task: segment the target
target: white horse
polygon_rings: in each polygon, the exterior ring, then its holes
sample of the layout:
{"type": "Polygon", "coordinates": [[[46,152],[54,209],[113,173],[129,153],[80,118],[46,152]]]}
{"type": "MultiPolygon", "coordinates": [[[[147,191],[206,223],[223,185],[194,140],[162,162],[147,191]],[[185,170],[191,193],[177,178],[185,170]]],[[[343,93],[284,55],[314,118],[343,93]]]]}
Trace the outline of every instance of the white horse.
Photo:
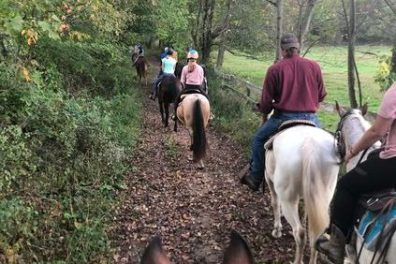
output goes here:
{"type": "MultiPolygon", "coordinates": [[[[337,102],[336,108],[341,118],[338,129],[342,136],[346,151],[361,138],[365,131],[369,129],[371,125],[368,121],[364,119],[364,116],[367,112],[367,104],[360,110],[354,109],[347,111],[341,109],[337,102]]],[[[359,251],[363,242],[361,237],[357,236],[355,248],[350,256],[347,255],[344,263],[358,263],[363,264],[370,263],[377,263],[378,258],[381,254],[377,253],[373,262],[372,261],[374,252],[368,250],[363,246],[359,259],[356,260],[357,256],[353,254],[359,251]]],[[[378,142],[371,146],[366,153],[360,152],[346,164],[346,170],[349,171],[357,165],[359,161],[364,161],[367,157],[367,153],[376,148],[380,147],[380,142],[378,142]]],[[[387,255],[384,263],[396,264],[396,236],[394,232],[387,255]]]]}
{"type": "Polygon", "coordinates": [[[310,264],[316,263],[317,257],[317,252],[314,247],[315,240],[324,232],[329,223],[329,205],[335,189],[339,167],[339,159],[335,148],[334,137],[329,133],[319,128],[305,125],[299,125],[287,129],[275,137],[272,150],[266,151],[266,171],[265,175],[269,188],[271,196],[274,215],[274,228],[271,234],[275,237],[280,237],[282,228],[281,221],[281,211],[292,228],[293,234],[296,244],[296,251],[294,264],[299,264],[303,263],[303,251],[305,244],[305,229],[301,222],[298,209],[300,200],[303,199],[305,206],[305,214],[308,218],[308,231],[310,246],[310,264]]]}

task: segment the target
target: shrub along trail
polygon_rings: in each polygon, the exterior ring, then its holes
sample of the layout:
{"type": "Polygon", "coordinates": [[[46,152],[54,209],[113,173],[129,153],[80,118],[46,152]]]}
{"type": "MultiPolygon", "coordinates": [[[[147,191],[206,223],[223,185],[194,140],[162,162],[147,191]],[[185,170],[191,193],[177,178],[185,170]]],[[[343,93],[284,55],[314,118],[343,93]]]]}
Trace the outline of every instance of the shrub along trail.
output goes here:
{"type": "MultiPolygon", "coordinates": [[[[293,260],[294,252],[294,242],[288,224],[284,222],[284,236],[277,240],[271,237],[273,220],[268,193],[253,193],[239,183],[237,175],[246,162],[239,147],[226,136],[220,134],[210,127],[208,133],[209,150],[204,170],[197,170],[188,159],[191,155],[189,149],[189,134],[182,126],[177,133],[173,132],[173,120],[168,128],[163,128],[157,102],[148,99],[150,87],[145,91],[146,97],[142,136],[135,155],[131,160],[133,168],[127,177],[127,189],[123,191],[123,200],[114,208],[113,223],[109,231],[111,237],[114,263],[138,263],[144,249],[150,239],[157,235],[161,236],[165,250],[173,263],[221,263],[223,250],[227,245],[230,232],[233,228],[242,234],[249,244],[258,263],[287,263],[293,260]]],[[[150,70],[157,71],[157,65],[150,70]]]]}

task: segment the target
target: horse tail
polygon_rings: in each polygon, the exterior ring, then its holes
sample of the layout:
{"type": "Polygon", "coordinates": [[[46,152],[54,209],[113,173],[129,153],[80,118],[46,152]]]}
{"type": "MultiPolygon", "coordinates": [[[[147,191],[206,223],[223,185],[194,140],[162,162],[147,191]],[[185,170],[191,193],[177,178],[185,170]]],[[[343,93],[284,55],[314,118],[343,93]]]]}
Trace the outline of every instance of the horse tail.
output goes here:
{"type": "Polygon", "coordinates": [[[145,57],[143,57],[144,69],[143,67],[144,71],[145,76],[146,75],[148,70],[148,62],[145,57]]]}
{"type": "MultiPolygon", "coordinates": [[[[328,208],[329,204],[327,190],[324,179],[322,179],[321,168],[318,166],[323,166],[323,162],[321,160],[321,149],[315,141],[311,139],[304,141],[302,157],[306,157],[303,160],[303,191],[305,207],[305,212],[308,219],[310,233],[315,237],[312,239],[316,239],[325,229],[328,225],[329,221],[329,217],[328,208]]],[[[322,168],[326,172],[326,168],[322,168]]]]}
{"type": "Polygon", "coordinates": [[[192,127],[193,131],[193,141],[192,145],[193,157],[193,161],[196,162],[200,160],[205,157],[206,153],[207,144],[206,135],[204,124],[204,120],[200,101],[199,99],[194,102],[193,109],[193,123],[192,127]]]}

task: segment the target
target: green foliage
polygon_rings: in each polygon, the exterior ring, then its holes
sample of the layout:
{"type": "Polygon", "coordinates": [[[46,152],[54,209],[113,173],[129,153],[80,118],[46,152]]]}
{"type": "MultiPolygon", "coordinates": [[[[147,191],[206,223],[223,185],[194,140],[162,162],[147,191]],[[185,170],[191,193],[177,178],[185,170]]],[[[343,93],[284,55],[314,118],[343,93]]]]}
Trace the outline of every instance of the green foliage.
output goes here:
{"type": "Polygon", "coordinates": [[[221,84],[216,79],[215,73],[211,72],[208,78],[211,80],[210,89],[211,106],[215,115],[215,118],[212,124],[223,132],[231,136],[245,148],[245,154],[247,154],[249,150],[251,139],[259,125],[261,121],[260,117],[252,111],[252,104],[246,104],[245,100],[240,98],[230,91],[221,88],[221,84]]]}
{"type": "Polygon", "coordinates": [[[24,179],[26,182],[26,178],[34,172],[36,167],[32,159],[32,153],[28,146],[26,135],[22,133],[22,129],[18,126],[12,125],[13,126],[8,126],[0,132],[0,171],[2,175],[2,178],[0,182],[0,192],[4,193],[6,192],[11,192],[20,187],[20,179],[24,179]]]}
{"type": "Polygon", "coordinates": [[[158,37],[163,43],[167,43],[171,46],[176,49],[182,50],[186,48],[189,42],[188,33],[188,0],[181,0],[177,1],[169,0],[161,0],[156,8],[157,8],[158,15],[157,17],[156,32],[158,37]]]}
{"type": "MultiPolygon", "coordinates": [[[[274,39],[270,37],[272,25],[272,21],[271,14],[274,8],[266,1],[248,0],[239,5],[231,10],[232,14],[232,18],[230,22],[230,30],[225,34],[226,38],[226,45],[233,49],[254,54],[260,53],[264,50],[272,49],[274,39]]],[[[221,12],[223,10],[220,6],[221,12]]]]}
{"type": "Polygon", "coordinates": [[[125,162],[137,141],[140,129],[140,94],[131,80],[131,71],[129,57],[123,55],[126,50],[108,41],[92,42],[76,42],[69,40],[56,40],[43,36],[36,44],[20,54],[14,53],[9,56],[19,56],[16,63],[8,58],[0,64],[0,208],[0,222],[8,224],[0,225],[0,260],[5,253],[10,261],[14,259],[28,263],[38,262],[99,263],[108,249],[107,235],[104,230],[112,200],[120,189],[124,188],[123,175],[129,164],[125,162]],[[21,61],[25,54],[29,54],[29,60],[21,61]]]}
{"type": "Polygon", "coordinates": [[[378,83],[381,88],[381,90],[385,90],[389,88],[396,80],[396,72],[392,72],[392,57],[388,56],[381,56],[379,62],[377,74],[375,77],[375,81],[378,83]]]}

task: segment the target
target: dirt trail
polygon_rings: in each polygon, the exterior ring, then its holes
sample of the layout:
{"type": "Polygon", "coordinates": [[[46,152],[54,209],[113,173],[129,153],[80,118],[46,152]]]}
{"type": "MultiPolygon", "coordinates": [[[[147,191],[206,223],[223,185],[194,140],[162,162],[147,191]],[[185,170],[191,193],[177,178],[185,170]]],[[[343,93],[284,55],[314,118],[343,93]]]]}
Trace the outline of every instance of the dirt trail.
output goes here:
{"type": "MultiPolygon", "coordinates": [[[[168,128],[163,128],[157,102],[147,99],[151,88],[148,86],[144,112],[143,136],[131,161],[134,168],[127,177],[128,188],[122,194],[126,197],[115,209],[112,226],[109,231],[112,242],[114,263],[138,263],[144,248],[153,236],[160,235],[167,253],[173,263],[221,263],[223,249],[227,246],[229,234],[233,228],[243,235],[251,247],[257,263],[288,263],[293,260],[294,242],[287,223],[284,223],[284,236],[277,240],[271,237],[273,219],[268,194],[253,193],[239,183],[237,175],[246,162],[242,157],[240,147],[227,137],[220,134],[210,128],[208,132],[209,151],[204,170],[198,170],[187,159],[192,155],[188,148],[190,143],[188,133],[182,126],[177,133],[172,131],[173,120],[168,128]]],[[[151,60],[151,81],[158,68],[151,60]]]]}

